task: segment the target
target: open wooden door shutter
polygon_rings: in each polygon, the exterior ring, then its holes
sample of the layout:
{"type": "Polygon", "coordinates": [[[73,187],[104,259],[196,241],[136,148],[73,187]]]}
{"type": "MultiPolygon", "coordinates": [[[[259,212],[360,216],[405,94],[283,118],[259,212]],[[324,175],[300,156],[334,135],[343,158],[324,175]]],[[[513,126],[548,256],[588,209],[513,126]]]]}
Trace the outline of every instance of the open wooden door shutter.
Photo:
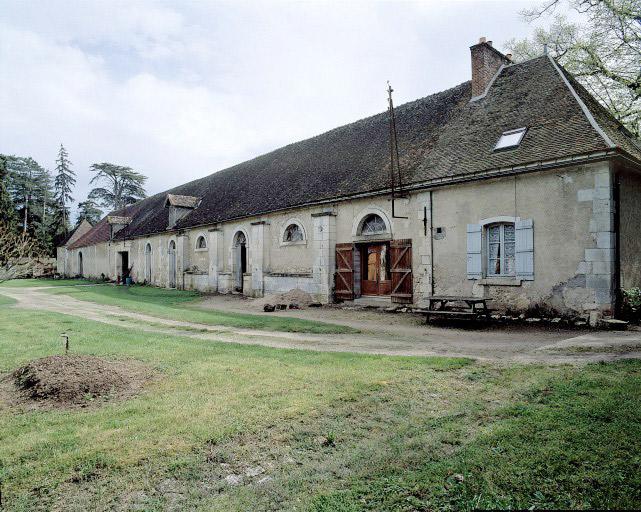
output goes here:
{"type": "Polygon", "coordinates": [[[336,245],[336,264],[335,287],[335,297],[339,299],[350,300],[354,300],[354,245],[350,243],[340,243],[336,245]]]}
{"type": "Polygon", "coordinates": [[[402,239],[400,240],[393,240],[390,242],[391,274],[391,301],[397,303],[413,303],[413,297],[412,255],[412,239],[402,239]]]}

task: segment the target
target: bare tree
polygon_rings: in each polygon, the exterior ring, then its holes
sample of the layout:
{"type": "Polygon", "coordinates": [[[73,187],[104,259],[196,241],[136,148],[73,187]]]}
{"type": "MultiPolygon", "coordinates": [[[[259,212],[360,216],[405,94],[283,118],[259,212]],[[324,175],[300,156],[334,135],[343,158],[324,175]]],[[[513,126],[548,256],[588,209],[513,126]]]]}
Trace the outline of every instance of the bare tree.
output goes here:
{"type": "Polygon", "coordinates": [[[532,38],[518,41],[512,40],[507,43],[517,61],[541,55],[545,44],[550,53],[588,89],[600,102],[636,136],[641,135],[641,2],[637,0],[548,0],[535,8],[521,12],[525,19],[531,22],[551,16],[552,20],[548,28],[538,28],[532,38]],[[556,12],[562,3],[580,13],[582,23],[572,23],[556,12]]]}
{"type": "Polygon", "coordinates": [[[38,257],[41,252],[40,248],[36,239],[24,232],[18,233],[3,222],[0,222],[0,282],[19,277],[20,272],[27,270],[32,263],[34,258],[38,257]]]}

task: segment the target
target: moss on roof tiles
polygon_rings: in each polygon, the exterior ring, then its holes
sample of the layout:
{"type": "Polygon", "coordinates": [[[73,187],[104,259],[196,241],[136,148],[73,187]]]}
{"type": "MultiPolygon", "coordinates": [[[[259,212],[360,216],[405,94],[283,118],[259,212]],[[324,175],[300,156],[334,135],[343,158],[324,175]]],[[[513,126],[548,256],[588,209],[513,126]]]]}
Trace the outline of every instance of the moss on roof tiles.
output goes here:
{"type": "MultiPolygon", "coordinates": [[[[604,139],[595,131],[571,93],[546,56],[522,63],[505,67],[482,100],[471,102],[471,82],[396,107],[399,150],[404,184],[422,183],[433,179],[474,174],[488,170],[594,152],[607,149],[604,139]],[[517,149],[498,152],[492,151],[502,132],[526,126],[528,131],[517,149]]],[[[133,205],[133,222],[117,234],[117,238],[139,237],[168,230],[168,213],[164,203],[168,194],[201,197],[200,205],[178,222],[177,229],[259,215],[315,202],[386,190],[389,185],[389,130],[387,113],[384,112],[283,147],[234,166],[153,196],[133,205]]],[[[98,225],[74,245],[107,237],[102,226],[98,225]]]]}

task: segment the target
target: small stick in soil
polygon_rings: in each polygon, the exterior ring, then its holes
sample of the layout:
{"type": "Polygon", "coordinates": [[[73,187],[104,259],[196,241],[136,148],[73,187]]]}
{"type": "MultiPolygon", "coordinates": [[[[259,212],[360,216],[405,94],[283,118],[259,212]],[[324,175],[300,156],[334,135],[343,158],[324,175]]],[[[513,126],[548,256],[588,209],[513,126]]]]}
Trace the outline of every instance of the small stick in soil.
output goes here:
{"type": "Polygon", "coordinates": [[[69,354],[68,353],[69,347],[69,335],[65,334],[61,334],[61,337],[65,339],[65,355],[69,354]]]}

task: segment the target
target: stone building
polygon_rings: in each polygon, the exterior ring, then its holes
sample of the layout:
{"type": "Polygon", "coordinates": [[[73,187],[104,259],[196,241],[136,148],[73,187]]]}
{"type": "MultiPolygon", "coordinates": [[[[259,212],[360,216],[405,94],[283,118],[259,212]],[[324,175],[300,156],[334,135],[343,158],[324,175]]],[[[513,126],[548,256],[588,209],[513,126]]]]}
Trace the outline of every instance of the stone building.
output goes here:
{"type": "Polygon", "coordinates": [[[472,81],[395,108],[400,175],[390,173],[389,113],[379,114],[282,148],[144,200],[113,213],[60,252],[61,270],[70,275],[116,278],[130,272],[136,282],[157,286],[256,296],[300,287],[324,302],[372,297],[385,301],[418,304],[432,294],[489,296],[498,306],[518,310],[541,306],[563,313],[598,316],[614,313],[619,289],[641,285],[641,144],[548,55],[516,64],[483,39],[471,48],[472,81]],[[391,178],[395,179],[396,195],[392,201],[391,178]]]}

